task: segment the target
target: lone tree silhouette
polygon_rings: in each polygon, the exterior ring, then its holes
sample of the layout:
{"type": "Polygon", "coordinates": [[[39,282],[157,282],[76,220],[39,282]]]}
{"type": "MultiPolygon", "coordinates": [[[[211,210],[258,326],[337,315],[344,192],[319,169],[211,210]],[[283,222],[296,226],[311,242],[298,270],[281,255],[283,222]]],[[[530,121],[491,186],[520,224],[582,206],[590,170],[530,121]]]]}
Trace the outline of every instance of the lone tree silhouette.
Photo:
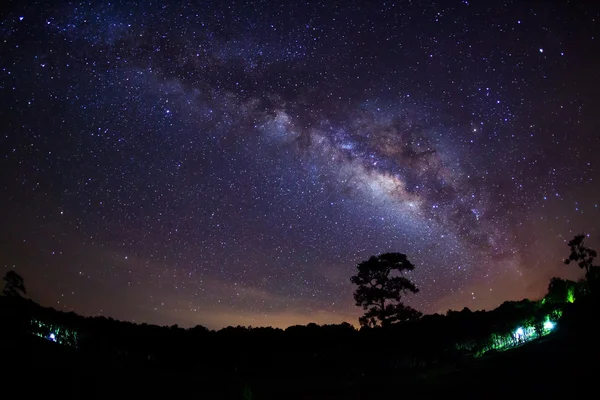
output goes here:
{"type": "Polygon", "coordinates": [[[592,249],[587,247],[584,242],[585,234],[579,234],[574,237],[568,244],[569,248],[570,246],[571,253],[568,258],[564,260],[564,264],[570,264],[572,261],[577,263],[580,268],[585,269],[586,273],[586,278],[589,278],[592,271],[594,267],[593,262],[597,255],[596,251],[592,249]]]}
{"type": "Polygon", "coordinates": [[[3,278],[5,282],[5,286],[3,290],[3,295],[11,297],[21,297],[21,294],[25,295],[27,292],[24,283],[24,279],[17,273],[13,271],[6,272],[5,278],[3,278]]]}
{"type": "Polygon", "coordinates": [[[362,326],[387,326],[395,322],[412,320],[420,318],[422,314],[411,307],[405,305],[401,302],[402,296],[408,292],[418,293],[418,288],[407,278],[403,276],[389,276],[395,271],[401,274],[414,269],[414,265],[410,262],[405,254],[397,253],[385,253],[378,256],[373,256],[357,265],[358,273],[349,280],[358,287],[354,293],[354,297],[357,306],[362,306],[366,313],[358,319],[362,326]]]}

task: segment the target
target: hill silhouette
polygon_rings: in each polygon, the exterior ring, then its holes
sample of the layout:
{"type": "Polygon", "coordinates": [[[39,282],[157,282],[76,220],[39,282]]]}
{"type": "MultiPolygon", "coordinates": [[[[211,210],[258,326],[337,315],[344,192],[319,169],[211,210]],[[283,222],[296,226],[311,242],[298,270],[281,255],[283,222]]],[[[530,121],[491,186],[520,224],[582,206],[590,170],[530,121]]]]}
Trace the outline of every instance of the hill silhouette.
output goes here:
{"type": "Polygon", "coordinates": [[[27,393],[38,391],[40,396],[59,394],[62,398],[95,398],[118,397],[155,398],[180,396],[202,398],[260,399],[283,398],[363,399],[397,397],[409,394],[429,396],[452,393],[463,398],[500,398],[511,395],[554,395],[558,389],[577,394],[581,390],[593,390],[593,369],[587,361],[600,354],[597,342],[592,336],[597,322],[598,298],[581,283],[554,280],[549,294],[539,301],[506,302],[493,311],[450,311],[444,315],[427,315],[418,320],[379,328],[355,329],[351,324],[293,326],[284,330],[272,328],[228,327],[214,332],[201,326],[188,329],[125,322],[103,317],[85,317],[44,307],[22,297],[0,297],[0,317],[3,325],[1,341],[3,364],[11,366],[6,378],[13,382],[36,382],[40,385],[26,385],[27,393]]]}

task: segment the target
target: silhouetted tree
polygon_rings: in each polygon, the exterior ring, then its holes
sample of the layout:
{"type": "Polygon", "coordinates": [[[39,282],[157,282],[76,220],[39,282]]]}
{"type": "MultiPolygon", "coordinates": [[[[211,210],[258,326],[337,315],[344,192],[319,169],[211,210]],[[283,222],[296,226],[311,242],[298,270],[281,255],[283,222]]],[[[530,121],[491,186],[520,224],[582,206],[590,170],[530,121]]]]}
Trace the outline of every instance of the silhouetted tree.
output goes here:
{"type": "Polygon", "coordinates": [[[24,280],[17,272],[10,270],[12,271],[7,272],[4,278],[3,278],[5,282],[5,286],[3,290],[3,295],[11,297],[21,297],[21,294],[26,295],[26,289],[24,284],[24,280]]]}
{"type": "Polygon", "coordinates": [[[549,314],[549,309],[540,304],[539,304],[533,312],[529,318],[525,319],[524,324],[529,325],[533,327],[538,337],[543,336],[545,331],[544,326],[549,314]]]}
{"type": "Polygon", "coordinates": [[[357,265],[358,274],[350,278],[351,282],[358,286],[354,293],[354,297],[357,306],[361,306],[367,312],[358,320],[362,326],[386,326],[398,321],[406,321],[420,318],[422,314],[416,310],[403,304],[401,300],[402,296],[408,292],[419,293],[417,287],[407,278],[403,276],[389,276],[394,272],[402,273],[414,270],[414,265],[410,262],[405,254],[397,253],[387,253],[377,256],[373,256],[357,265]]]}
{"type": "Polygon", "coordinates": [[[244,399],[247,400],[251,400],[253,397],[252,392],[249,386],[246,384],[244,388],[244,393],[243,391],[244,399]]]}
{"type": "Polygon", "coordinates": [[[586,271],[586,277],[589,277],[591,271],[592,271],[594,259],[595,259],[597,255],[596,251],[587,247],[584,242],[585,234],[579,234],[574,237],[568,244],[569,248],[570,246],[571,253],[568,258],[564,260],[564,264],[569,264],[573,261],[577,263],[579,267],[586,271]]]}
{"type": "Polygon", "coordinates": [[[574,302],[575,296],[576,282],[571,281],[562,279],[558,277],[553,277],[550,281],[545,299],[551,303],[555,304],[558,303],[570,303],[574,302]]]}
{"type": "Polygon", "coordinates": [[[193,327],[188,329],[189,332],[195,335],[200,335],[205,334],[209,332],[209,329],[201,325],[197,325],[193,327]]]}

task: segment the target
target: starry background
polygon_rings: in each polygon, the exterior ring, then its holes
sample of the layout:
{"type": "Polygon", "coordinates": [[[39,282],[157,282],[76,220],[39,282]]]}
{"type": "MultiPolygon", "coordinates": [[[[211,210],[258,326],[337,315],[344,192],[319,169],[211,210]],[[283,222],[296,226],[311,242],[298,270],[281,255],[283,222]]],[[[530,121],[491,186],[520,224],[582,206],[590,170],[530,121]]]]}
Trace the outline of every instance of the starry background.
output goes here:
{"type": "Polygon", "coordinates": [[[2,5],[0,56],[0,221],[0,273],[13,268],[23,275],[33,300],[58,309],[142,322],[186,326],[268,325],[282,327],[294,324],[356,322],[362,311],[354,306],[350,279],[358,262],[383,251],[405,252],[417,267],[410,275],[422,291],[407,302],[425,313],[444,312],[451,308],[492,308],[507,300],[542,297],[551,276],[579,277],[577,269],[560,262],[569,252],[565,242],[584,230],[597,247],[600,194],[597,154],[600,149],[599,7],[568,2],[360,2],[196,2],[37,2],[13,1],[2,5]]]}

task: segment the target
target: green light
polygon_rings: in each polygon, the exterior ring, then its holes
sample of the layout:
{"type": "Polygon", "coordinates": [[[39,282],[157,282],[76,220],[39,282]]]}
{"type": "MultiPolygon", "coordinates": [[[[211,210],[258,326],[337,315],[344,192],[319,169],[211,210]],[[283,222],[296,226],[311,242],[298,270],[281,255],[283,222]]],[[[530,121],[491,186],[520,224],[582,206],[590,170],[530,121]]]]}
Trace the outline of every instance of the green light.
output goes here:
{"type": "Polygon", "coordinates": [[[575,299],[574,293],[574,289],[575,288],[572,287],[568,288],[567,299],[566,299],[568,303],[574,303],[575,299]]]}
{"type": "Polygon", "coordinates": [[[66,327],[54,324],[49,324],[32,318],[31,323],[31,333],[37,336],[60,344],[74,347],[78,347],[78,335],[77,331],[65,328],[66,327]]]}

